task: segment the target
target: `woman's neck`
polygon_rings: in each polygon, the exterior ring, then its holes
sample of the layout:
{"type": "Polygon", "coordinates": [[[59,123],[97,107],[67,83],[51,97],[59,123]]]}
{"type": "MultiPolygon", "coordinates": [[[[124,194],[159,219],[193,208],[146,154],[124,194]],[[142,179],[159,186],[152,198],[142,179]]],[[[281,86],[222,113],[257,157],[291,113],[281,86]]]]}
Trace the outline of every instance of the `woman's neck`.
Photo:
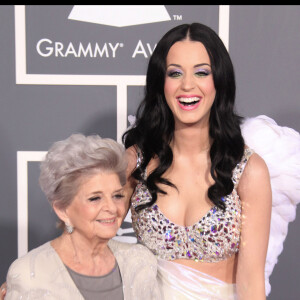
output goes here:
{"type": "Polygon", "coordinates": [[[203,128],[196,127],[190,126],[190,127],[186,126],[183,128],[175,128],[173,140],[171,142],[171,147],[174,154],[176,153],[180,155],[197,155],[204,152],[208,152],[212,144],[212,140],[209,135],[209,130],[208,126],[203,128]]]}
{"type": "Polygon", "coordinates": [[[88,240],[79,236],[75,233],[69,234],[63,233],[60,237],[54,240],[51,244],[58,254],[62,260],[68,267],[77,272],[83,274],[93,276],[98,276],[107,274],[114,266],[115,262],[114,256],[109,248],[107,244],[109,240],[98,240],[86,241],[88,240]]]}

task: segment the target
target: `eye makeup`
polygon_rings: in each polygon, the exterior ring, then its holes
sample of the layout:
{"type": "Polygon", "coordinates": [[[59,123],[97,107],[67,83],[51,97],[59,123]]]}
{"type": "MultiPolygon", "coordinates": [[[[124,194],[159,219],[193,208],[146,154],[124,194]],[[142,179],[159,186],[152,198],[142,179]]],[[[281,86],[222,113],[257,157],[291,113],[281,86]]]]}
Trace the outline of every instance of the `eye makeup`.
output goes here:
{"type": "MultiPolygon", "coordinates": [[[[194,67],[194,74],[198,77],[204,77],[210,75],[212,72],[209,65],[207,64],[199,64],[194,67]]],[[[174,65],[172,66],[174,67],[169,68],[166,73],[167,76],[173,78],[177,78],[184,74],[184,72],[178,67],[174,65]]]]}
{"type": "Polygon", "coordinates": [[[167,71],[167,75],[168,77],[172,77],[174,78],[178,77],[184,73],[179,69],[175,68],[177,69],[170,68],[172,69],[170,69],[167,71]]]}
{"type": "Polygon", "coordinates": [[[206,68],[200,68],[195,70],[195,74],[200,77],[202,77],[207,76],[211,74],[211,70],[206,68]]]}

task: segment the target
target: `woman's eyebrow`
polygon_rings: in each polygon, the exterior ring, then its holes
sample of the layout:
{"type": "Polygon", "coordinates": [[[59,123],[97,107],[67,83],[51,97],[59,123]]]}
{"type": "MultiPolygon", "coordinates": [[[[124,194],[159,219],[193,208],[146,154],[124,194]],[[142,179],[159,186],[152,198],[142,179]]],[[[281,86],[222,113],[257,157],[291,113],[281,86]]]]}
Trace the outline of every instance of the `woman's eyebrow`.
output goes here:
{"type": "Polygon", "coordinates": [[[181,65],[177,64],[169,64],[167,67],[167,68],[171,66],[172,66],[176,67],[181,68],[181,65]]]}
{"type": "Polygon", "coordinates": [[[194,68],[198,67],[205,66],[205,65],[211,67],[210,64],[206,63],[200,63],[202,64],[198,64],[194,66],[194,68]]]}
{"type": "MultiPolygon", "coordinates": [[[[194,65],[194,68],[198,67],[205,66],[205,65],[211,67],[210,64],[206,63],[202,63],[194,65]]],[[[182,66],[178,64],[172,64],[174,63],[170,64],[167,66],[167,68],[171,66],[178,67],[178,68],[182,68],[182,66]]]]}

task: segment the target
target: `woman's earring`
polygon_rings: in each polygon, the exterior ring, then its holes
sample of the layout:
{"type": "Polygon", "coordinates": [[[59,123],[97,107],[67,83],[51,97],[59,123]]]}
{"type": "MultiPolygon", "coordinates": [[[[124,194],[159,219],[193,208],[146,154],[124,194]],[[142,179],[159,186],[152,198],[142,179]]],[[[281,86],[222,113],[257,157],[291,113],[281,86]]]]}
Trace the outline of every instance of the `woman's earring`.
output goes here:
{"type": "Polygon", "coordinates": [[[66,230],[70,235],[72,233],[74,229],[72,225],[70,225],[67,223],[65,223],[66,230]]]}

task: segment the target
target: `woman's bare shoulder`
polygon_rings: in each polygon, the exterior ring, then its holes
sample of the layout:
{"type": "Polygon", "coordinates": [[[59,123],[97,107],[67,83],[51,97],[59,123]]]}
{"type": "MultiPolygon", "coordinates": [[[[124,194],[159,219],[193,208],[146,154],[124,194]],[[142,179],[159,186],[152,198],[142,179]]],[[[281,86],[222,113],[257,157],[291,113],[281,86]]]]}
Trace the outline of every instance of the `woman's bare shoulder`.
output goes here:
{"type": "Polygon", "coordinates": [[[242,194],[248,194],[260,191],[261,189],[268,190],[270,189],[270,178],[269,171],[267,165],[262,157],[258,153],[253,153],[250,157],[246,165],[238,186],[238,192],[242,194]]]}
{"type": "Polygon", "coordinates": [[[137,162],[137,150],[136,146],[133,145],[126,149],[126,154],[128,162],[128,166],[127,171],[128,169],[128,174],[131,174],[134,169],[136,168],[137,162]]]}

